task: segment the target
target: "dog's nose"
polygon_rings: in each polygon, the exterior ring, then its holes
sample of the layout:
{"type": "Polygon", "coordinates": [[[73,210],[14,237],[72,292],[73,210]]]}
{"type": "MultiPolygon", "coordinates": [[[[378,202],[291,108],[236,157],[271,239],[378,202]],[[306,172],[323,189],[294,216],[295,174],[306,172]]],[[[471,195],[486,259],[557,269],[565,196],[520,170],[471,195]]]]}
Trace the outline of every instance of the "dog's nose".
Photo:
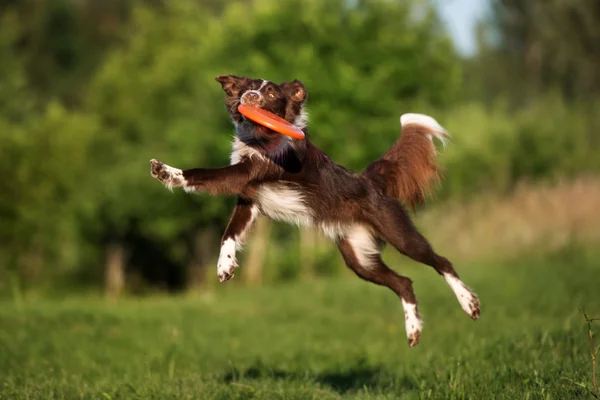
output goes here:
{"type": "Polygon", "coordinates": [[[255,102],[257,101],[259,97],[257,93],[251,92],[247,93],[246,93],[244,97],[245,97],[247,101],[251,102],[255,102]]]}
{"type": "Polygon", "coordinates": [[[241,102],[248,105],[256,107],[262,107],[263,103],[263,101],[262,97],[259,92],[253,91],[248,91],[242,95],[241,102]]]}

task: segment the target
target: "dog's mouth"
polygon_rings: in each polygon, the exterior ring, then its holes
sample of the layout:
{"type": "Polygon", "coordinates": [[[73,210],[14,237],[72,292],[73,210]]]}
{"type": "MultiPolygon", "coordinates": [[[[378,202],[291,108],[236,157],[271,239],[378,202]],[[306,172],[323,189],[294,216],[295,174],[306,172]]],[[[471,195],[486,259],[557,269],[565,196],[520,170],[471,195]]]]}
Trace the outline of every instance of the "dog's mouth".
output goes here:
{"type": "Polygon", "coordinates": [[[251,126],[261,135],[264,136],[275,136],[279,135],[278,133],[265,126],[258,123],[249,119],[242,115],[242,117],[245,123],[251,126]]]}
{"type": "MultiPolygon", "coordinates": [[[[274,110],[267,98],[259,90],[249,90],[242,94],[239,100],[239,104],[260,109],[284,119],[284,117],[274,110]]],[[[254,130],[258,136],[258,140],[265,139],[269,140],[276,136],[280,135],[275,131],[247,117],[240,112],[243,123],[254,130]]]]}
{"type": "MultiPolygon", "coordinates": [[[[246,117],[246,116],[240,113],[244,124],[250,126],[256,130],[259,134],[269,136],[274,135],[278,135],[278,133],[267,127],[246,117]]],[[[280,116],[277,113],[264,106],[264,104],[256,104],[256,105],[251,102],[245,102],[243,100],[239,103],[249,106],[255,107],[266,111],[274,115],[280,116]]]]}

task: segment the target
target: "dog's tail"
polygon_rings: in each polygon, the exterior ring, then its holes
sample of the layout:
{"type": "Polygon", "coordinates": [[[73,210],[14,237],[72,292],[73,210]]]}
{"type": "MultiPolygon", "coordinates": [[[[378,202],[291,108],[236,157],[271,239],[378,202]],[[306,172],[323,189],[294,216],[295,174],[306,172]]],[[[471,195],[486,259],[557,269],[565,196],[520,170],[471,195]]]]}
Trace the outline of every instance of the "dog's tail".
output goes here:
{"type": "Polygon", "coordinates": [[[369,165],[362,174],[367,177],[387,196],[397,199],[410,206],[414,209],[417,204],[425,201],[426,194],[432,190],[435,184],[440,181],[439,170],[433,138],[437,138],[445,145],[449,134],[436,120],[427,115],[410,113],[400,116],[401,136],[383,156],[369,165]]]}

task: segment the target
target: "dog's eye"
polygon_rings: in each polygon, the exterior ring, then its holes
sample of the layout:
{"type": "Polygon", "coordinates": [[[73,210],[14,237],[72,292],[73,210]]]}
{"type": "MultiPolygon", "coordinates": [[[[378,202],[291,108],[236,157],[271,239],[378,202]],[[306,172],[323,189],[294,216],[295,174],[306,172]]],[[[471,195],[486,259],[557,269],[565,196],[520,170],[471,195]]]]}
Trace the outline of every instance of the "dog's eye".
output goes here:
{"type": "Polygon", "coordinates": [[[275,98],[275,94],[271,92],[272,93],[268,93],[268,97],[271,98],[275,98]]]}

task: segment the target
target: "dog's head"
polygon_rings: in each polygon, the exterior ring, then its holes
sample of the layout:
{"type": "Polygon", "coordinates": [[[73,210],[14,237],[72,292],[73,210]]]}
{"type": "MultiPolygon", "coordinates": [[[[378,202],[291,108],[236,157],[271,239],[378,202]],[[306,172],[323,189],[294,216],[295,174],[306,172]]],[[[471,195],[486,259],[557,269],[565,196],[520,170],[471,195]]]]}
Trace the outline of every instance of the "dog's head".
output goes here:
{"type": "Polygon", "coordinates": [[[264,109],[277,115],[295,124],[302,129],[305,128],[303,118],[303,107],[307,97],[307,93],[303,84],[299,81],[295,80],[278,84],[262,79],[255,79],[230,75],[221,75],[216,78],[227,95],[226,103],[234,123],[239,124],[244,120],[242,115],[238,112],[237,107],[241,104],[245,104],[264,109]]]}
{"type": "Polygon", "coordinates": [[[255,79],[230,75],[219,75],[216,79],[221,85],[227,96],[226,105],[236,129],[239,139],[249,145],[262,148],[264,152],[272,158],[286,153],[288,149],[293,148],[298,151],[301,147],[300,142],[272,131],[243,117],[238,110],[240,103],[264,109],[281,117],[292,123],[306,132],[307,115],[304,109],[304,104],[307,98],[307,92],[303,84],[297,80],[278,84],[262,79],[255,79]]]}

